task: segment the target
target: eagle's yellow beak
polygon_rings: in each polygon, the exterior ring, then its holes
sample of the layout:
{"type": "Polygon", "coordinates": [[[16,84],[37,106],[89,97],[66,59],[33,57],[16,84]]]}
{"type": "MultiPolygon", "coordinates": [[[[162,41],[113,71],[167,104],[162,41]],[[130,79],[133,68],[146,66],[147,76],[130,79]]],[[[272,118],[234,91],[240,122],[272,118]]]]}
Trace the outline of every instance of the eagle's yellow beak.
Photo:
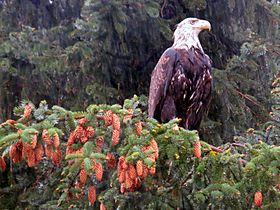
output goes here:
{"type": "Polygon", "coordinates": [[[211,31],[211,26],[210,22],[209,22],[205,20],[198,20],[200,21],[196,24],[198,27],[199,28],[202,30],[207,30],[211,31]]]}

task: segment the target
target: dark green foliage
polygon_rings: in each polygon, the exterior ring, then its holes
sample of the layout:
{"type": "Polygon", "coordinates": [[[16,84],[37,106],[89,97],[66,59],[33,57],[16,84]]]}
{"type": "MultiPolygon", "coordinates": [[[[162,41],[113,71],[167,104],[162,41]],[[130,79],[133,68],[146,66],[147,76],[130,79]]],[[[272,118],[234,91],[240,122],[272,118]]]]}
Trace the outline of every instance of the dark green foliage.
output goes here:
{"type": "MultiPolygon", "coordinates": [[[[70,206],[80,208],[89,208],[86,194],[78,199],[75,196],[82,192],[87,192],[87,186],[94,184],[97,190],[98,202],[104,202],[107,208],[134,209],[172,209],[176,208],[195,209],[217,208],[222,209],[228,208],[249,209],[254,208],[253,199],[255,191],[261,191],[263,195],[263,207],[270,209],[278,207],[279,190],[277,186],[279,182],[279,169],[280,165],[279,152],[279,146],[268,144],[258,137],[256,133],[263,133],[267,131],[249,129],[246,135],[235,138],[236,143],[229,143],[222,145],[218,148],[212,146],[205,142],[201,142],[202,146],[202,158],[194,158],[193,144],[199,139],[197,131],[188,131],[177,127],[178,119],[173,120],[165,124],[159,124],[156,120],[147,118],[136,105],[143,104],[136,96],[131,100],[126,100],[123,107],[119,105],[90,105],[83,114],[87,117],[86,126],[93,126],[97,136],[101,134],[105,136],[104,146],[96,152],[95,138],[91,138],[82,147],[81,143],[76,149],[83,147],[83,152],[68,154],[57,172],[56,178],[53,177],[51,188],[56,188],[55,195],[45,197],[44,206],[49,209],[53,205],[57,205],[62,209],[70,206]],[[106,152],[114,152],[118,157],[123,155],[130,164],[135,164],[137,160],[143,160],[147,166],[156,166],[156,175],[150,175],[142,180],[140,188],[132,192],[121,193],[116,169],[109,169],[106,163],[107,159],[106,152]],[[120,143],[116,146],[112,146],[111,134],[112,130],[111,126],[105,126],[101,117],[105,110],[112,110],[120,116],[122,133],[120,143]],[[143,146],[148,146],[152,137],[157,140],[159,151],[159,158],[155,163],[149,158],[153,150],[142,151],[143,146]],[[88,177],[83,189],[74,187],[79,180],[80,169],[84,167],[88,177]],[[94,167],[97,161],[103,164],[103,181],[96,181],[94,167]],[[127,108],[133,108],[135,114],[130,121],[123,123],[122,121],[128,112],[127,108]],[[136,135],[134,124],[139,121],[143,122],[142,135],[136,135]],[[242,142],[246,139],[246,143],[242,142]]],[[[65,116],[75,114],[55,105],[52,109],[46,109],[47,116],[43,113],[44,117],[35,115],[40,112],[35,109],[26,128],[22,132],[28,143],[28,134],[37,132],[41,133],[44,128],[39,124],[46,125],[45,121],[55,112],[62,120],[56,125],[50,124],[48,128],[48,134],[64,132],[64,142],[75,129],[69,130],[68,122],[65,116]],[[36,131],[33,127],[40,128],[36,131]]],[[[8,141],[4,139],[16,139],[19,135],[9,134],[15,130],[12,125],[4,135],[1,130],[2,156],[10,155],[6,149],[15,141],[8,141]]],[[[42,162],[35,169],[35,177],[43,167],[53,167],[42,162]]],[[[40,188],[34,187],[28,191],[32,194],[22,193],[29,199],[35,191],[40,192],[40,188]]],[[[272,92],[279,98],[278,88],[280,84],[275,82],[272,92]]],[[[275,118],[268,126],[275,126],[275,129],[279,129],[279,123],[275,118]]],[[[73,118],[76,125],[81,125],[80,116],[77,120],[73,118]]],[[[36,202],[28,200],[29,206],[37,206],[36,202]]],[[[65,143],[61,143],[61,147],[65,152],[65,143]]],[[[44,188],[43,193],[47,193],[49,189],[44,188]]],[[[273,139],[280,137],[271,135],[273,139]]],[[[278,115],[279,109],[273,115],[278,115]]]]}
{"type": "MultiPolygon", "coordinates": [[[[84,108],[91,103],[117,102],[134,93],[141,93],[138,89],[142,86],[148,88],[148,81],[147,72],[153,69],[154,63],[159,56],[157,52],[165,47],[161,42],[163,34],[171,40],[172,34],[165,20],[159,19],[159,4],[145,1],[125,3],[120,1],[114,1],[106,2],[89,0],[80,6],[80,18],[71,20],[67,25],[62,23],[49,27],[36,26],[23,24],[21,30],[12,31],[3,41],[0,46],[1,72],[12,76],[10,78],[4,77],[2,84],[6,80],[17,81],[17,87],[13,87],[14,95],[19,98],[30,98],[36,103],[43,99],[47,99],[50,103],[78,109],[84,108]],[[148,39],[150,44],[148,49],[145,44],[148,39]],[[147,29],[142,29],[144,22],[147,29]],[[36,85],[36,93],[32,89],[36,85]]],[[[1,11],[5,15],[9,16],[9,12],[15,12],[14,9],[21,5],[12,1],[11,7],[1,11]]],[[[58,3],[49,6],[53,8],[66,10],[78,4],[73,1],[73,5],[69,5],[65,8],[58,3]]],[[[3,95],[2,97],[10,103],[15,103],[3,95]]],[[[36,10],[40,11],[42,5],[36,10]]],[[[30,8],[36,9],[34,5],[30,8]]]]}

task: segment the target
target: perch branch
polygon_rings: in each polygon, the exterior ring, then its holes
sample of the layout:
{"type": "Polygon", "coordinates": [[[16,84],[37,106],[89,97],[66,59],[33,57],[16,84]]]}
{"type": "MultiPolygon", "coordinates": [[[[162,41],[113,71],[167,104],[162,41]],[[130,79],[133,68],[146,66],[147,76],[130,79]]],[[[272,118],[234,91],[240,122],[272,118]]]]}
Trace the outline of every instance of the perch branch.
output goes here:
{"type": "Polygon", "coordinates": [[[246,148],[246,146],[240,143],[233,143],[230,145],[238,147],[246,148]]]}
{"type": "Polygon", "coordinates": [[[235,89],[236,92],[241,96],[254,104],[260,107],[262,106],[259,104],[254,100],[253,100],[249,97],[248,96],[248,95],[241,92],[235,89]]]}
{"type": "Polygon", "coordinates": [[[221,153],[225,151],[224,150],[219,148],[207,143],[203,142],[201,143],[205,145],[213,151],[221,153]]]}

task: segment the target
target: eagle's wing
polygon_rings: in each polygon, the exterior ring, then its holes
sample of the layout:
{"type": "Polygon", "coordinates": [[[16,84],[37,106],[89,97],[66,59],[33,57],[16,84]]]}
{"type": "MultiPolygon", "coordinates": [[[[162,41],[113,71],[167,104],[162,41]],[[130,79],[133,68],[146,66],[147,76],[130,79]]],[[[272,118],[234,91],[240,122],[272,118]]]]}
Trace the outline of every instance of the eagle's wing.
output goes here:
{"type": "Polygon", "coordinates": [[[167,90],[168,87],[171,79],[174,72],[174,68],[175,64],[178,59],[178,55],[177,51],[173,48],[168,48],[162,55],[155,68],[152,73],[150,87],[149,92],[148,109],[148,113],[149,117],[154,117],[157,105],[165,98],[167,90]]]}

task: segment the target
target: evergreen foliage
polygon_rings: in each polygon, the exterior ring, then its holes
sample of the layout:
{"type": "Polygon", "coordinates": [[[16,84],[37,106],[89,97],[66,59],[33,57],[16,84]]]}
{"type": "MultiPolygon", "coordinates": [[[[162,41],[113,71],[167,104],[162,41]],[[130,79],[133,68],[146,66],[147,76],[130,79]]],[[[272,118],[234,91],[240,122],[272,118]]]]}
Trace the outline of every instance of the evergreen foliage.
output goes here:
{"type": "MultiPolygon", "coordinates": [[[[1,163],[2,173],[19,165],[27,165],[34,168],[34,178],[39,184],[42,180],[38,174],[43,167],[45,171],[54,170],[51,174],[57,174],[52,180],[51,188],[55,193],[44,201],[43,209],[47,208],[72,209],[78,208],[88,209],[92,205],[96,208],[102,203],[108,209],[173,209],[177,208],[194,209],[206,209],[210,208],[229,209],[247,209],[256,208],[259,204],[265,209],[279,209],[279,178],[280,162],[279,134],[279,93],[280,81],[278,77],[274,83],[272,92],[275,96],[275,104],[271,115],[273,120],[264,125],[264,130],[249,129],[245,135],[236,137],[234,142],[215,147],[199,139],[198,133],[178,127],[179,119],[175,119],[165,124],[159,124],[156,120],[148,118],[145,113],[139,108],[146,103],[135,96],[130,100],[125,100],[124,105],[90,105],[85,112],[72,112],[55,105],[49,110],[44,100],[36,109],[29,101],[14,110],[23,117],[16,121],[8,120],[1,124],[0,133],[1,151],[5,166],[1,163]],[[255,192],[261,192],[262,200],[254,201],[255,192]],[[195,145],[198,141],[200,145],[201,156],[195,155],[197,149],[195,145]],[[16,157],[20,141],[22,145],[20,156],[16,157]],[[32,112],[26,115],[28,107],[32,107],[32,112]],[[39,150],[40,145],[44,145],[43,153],[39,150]]],[[[46,192],[47,186],[43,184],[32,189],[41,194],[46,192]]],[[[8,187],[13,182],[20,183],[12,173],[8,173],[9,179],[8,187]]],[[[29,201],[26,207],[38,205],[29,201]]]]}
{"type": "Polygon", "coordinates": [[[200,38],[205,51],[213,61],[215,84],[214,96],[208,119],[200,132],[212,143],[218,145],[226,141],[230,141],[232,136],[240,134],[248,127],[254,127],[266,120],[271,103],[268,83],[277,69],[279,50],[277,43],[278,36],[276,27],[279,23],[277,9],[279,5],[260,0],[254,1],[246,4],[236,1],[231,2],[193,1],[156,0],[152,1],[96,1],[90,0],[82,1],[78,0],[46,1],[33,0],[21,1],[0,1],[0,121],[12,117],[12,109],[25,98],[37,105],[43,100],[47,100],[51,106],[56,104],[72,110],[83,110],[90,104],[109,103],[107,104],[123,103],[123,99],[142,94],[147,95],[151,72],[163,51],[172,44],[172,32],[175,28],[177,23],[186,17],[193,16],[209,20],[213,27],[213,33],[202,33],[200,38]],[[230,21],[239,18],[240,14],[234,11],[245,11],[239,24],[230,21]]]}

